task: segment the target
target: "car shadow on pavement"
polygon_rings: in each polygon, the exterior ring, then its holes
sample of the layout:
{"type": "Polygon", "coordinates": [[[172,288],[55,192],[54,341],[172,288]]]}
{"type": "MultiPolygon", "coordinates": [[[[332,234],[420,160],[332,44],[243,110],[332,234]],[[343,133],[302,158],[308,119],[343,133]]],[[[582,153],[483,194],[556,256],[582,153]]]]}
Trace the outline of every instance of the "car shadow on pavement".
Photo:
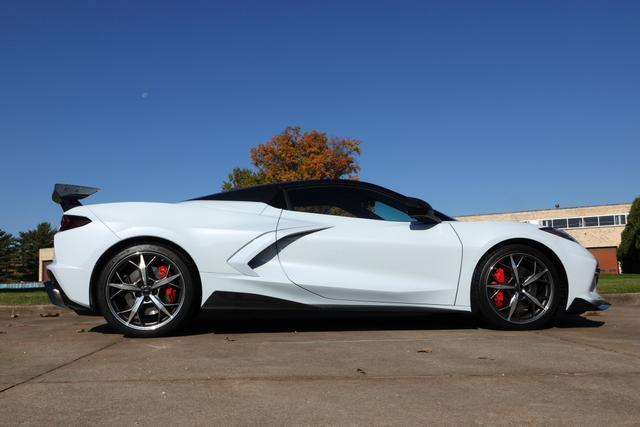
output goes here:
{"type": "MultiPolygon", "coordinates": [[[[311,311],[277,310],[262,311],[248,310],[203,310],[193,322],[177,335],[182,336],[209,334],[275,333],[286,332],[309,332],[397,330],[468,330],[484,328],[471,313],[426,312],[392,312],[309,310],[311,311]]],[[[574,315],[564,315],[559,318],[553,326],[559,328],[590,328],[603,326],[604,322],[574,315]]],[[[92,332],[109,334],[118,333],[107,324],[102,324],[91,329],[92,332]]]]}
{"type": "MultiPolygon", "coordinates": [[[[593,319],[590,317],[596,315],[588,313],[585,315],[565,315],[559,316],[554,325],[555,327],[560,328],[595,328],[603,326],[605,322],[597,319],[593,319]]],[[[600,314],[596,313],[598,315],[600,314]]]]}

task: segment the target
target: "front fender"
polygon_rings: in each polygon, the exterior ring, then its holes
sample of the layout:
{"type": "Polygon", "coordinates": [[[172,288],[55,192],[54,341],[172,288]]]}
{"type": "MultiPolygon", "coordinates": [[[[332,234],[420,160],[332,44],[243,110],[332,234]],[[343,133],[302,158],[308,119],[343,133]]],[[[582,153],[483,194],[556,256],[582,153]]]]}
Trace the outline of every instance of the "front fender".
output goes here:
{"type": "Polygon", "coordinates": [[[591,287],[597,266],[597,262],[590,252],[577,243],[540,230],[536,225],[514,222],[451,222],[452,226],[460,238],[463,246],[463,260],[458,292],[455,305],[471,307],[470,290],[475,270],[483,256],[494,247],[509,240],[518,239],[532,240],[545,247],[555,254],[562,264],[567,276],[568,296],[566,308],[577,298],[592,300],[599,297],[591,287]]]}

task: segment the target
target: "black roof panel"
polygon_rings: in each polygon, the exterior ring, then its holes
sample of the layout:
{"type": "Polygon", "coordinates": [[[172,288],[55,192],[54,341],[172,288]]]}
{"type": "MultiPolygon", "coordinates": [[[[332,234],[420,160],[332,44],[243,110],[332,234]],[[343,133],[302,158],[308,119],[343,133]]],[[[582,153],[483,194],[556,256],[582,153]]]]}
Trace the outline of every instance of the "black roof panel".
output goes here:
{"type": "MultiPolygon", "coordinates": [[[[301,181],[293,181],[264,184],[233,190],[226,191],[196,198],[191,200],[214,200],[245,201],[262,202],[274,207],[282,209],[287,209],[286,203],[283,190],[299,188],[303,187],[310,188],[317,186],[322,186],[351,187],[372,190],[400,200],[406,199],[406,196],[378,185],[356,180],[303,180],[301,181]]],[[[443,220],[450,221],[456,220],[451,217],[438,211],[433,212],[443,220]]]]}
{"type": "Polygon", "coordinates": [[[304,180],[302,181],[294,181],[264,184],[233,190],[226,191],[196,198],[192,200],[222,200],[263,202],[272,206],[279,208],[286,208],[286,205],[282,189],[293,189],[301,187],[329,186],[352,187],[372,190],[383,193],[395,198],[404,199],[405,196],[380,186],[374,184],[353,180],[304,180]]]}

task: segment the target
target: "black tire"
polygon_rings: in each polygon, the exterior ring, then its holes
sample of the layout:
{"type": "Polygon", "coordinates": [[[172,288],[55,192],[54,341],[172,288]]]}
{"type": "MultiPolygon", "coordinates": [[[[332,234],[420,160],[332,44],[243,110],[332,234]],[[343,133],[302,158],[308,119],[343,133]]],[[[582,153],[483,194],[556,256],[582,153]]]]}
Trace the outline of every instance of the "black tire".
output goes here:
{"type": "MultiPolygon", "coordinates": [[[[474,274],[471,289],[471,304],[473,313],[490,328],[509,330],[528,330],[548,327],[562,308],[562,302],[566,300],[566,286],[562,281],[562,276],[555,262],[543,252],[536,248],[525,244],[512,244],[495,249],[485,255],[478,265],[474,274]],[[502,265],[498,263],[513,256],[516,261],[523,256],[530,267],[534,262],[538,265],[543,264],[538,273],[545,269],[549,271],[541,280],[540,286],[544,286],[543,296],[533,295],[536,301],[546,307],[545,309],[537,305],[525,295],[520,292],[514,297],[515,292],[521,289],[519,284],[515,290],[504,290],[502,305],[507,299],[511,302],[513,297],[515,305],[512,315],[522,312],[523,318],[519,319],[509,316],[512,304],[507,307],[500,306],[488,295],[496,292],[494,279],[495,269],[502,265]],[[511,317],[511,321],[504,317],[511,317]]],[[[523,289],[532,295],[533,284],[523,289]]],[[[524,267],[516,267],[516,271],[520,270],[519,275],[523,274],[524,267]]],[[[530,269],[524,275],[533,276],[530,269]]],[[[509,282],[515,285],[515,277],[509,282]]],[[[524,277],[519,279],[521,283],[525,281],[524,277]]]]}
{"type": "MultiPolygon", "coordinates": [[[[118,331],[129,337],[154,337],[172,334],[178,331],[193,319],[199,308],[201,291],[196,276],[197,272],[193,270],[182,254],[168,247],[158,244],[137,244],[117,251],[103,267],[96,284],[97,303],[101,313],[111,326],[118,331]],[[145,327],[144,322],[140,325],[126,325],[124,319],[119,318],[112,303],[107,302],[109,290],[108,282],[116,272],[115,268],[120,268],[128,260],[140,254],[149,254],[158,256],[175,266],[180,273],[181,285],[179,291],[185,294],[180,296],[181,304],[171,313],[173,317],[166,316],[165,321],[160,323],[153,329],[153,325],[145,327]]],[[[154,304],[141,292],[129,292],[133,298],[141,297],[147,305],[154,304]]],[[[158,310],[158,321],[163,313],[158,310]]],[[[142,323],[142,314],[138,318],[142,323]]],[[[159,292],[161,288],[154,292],[159,292]]]]}

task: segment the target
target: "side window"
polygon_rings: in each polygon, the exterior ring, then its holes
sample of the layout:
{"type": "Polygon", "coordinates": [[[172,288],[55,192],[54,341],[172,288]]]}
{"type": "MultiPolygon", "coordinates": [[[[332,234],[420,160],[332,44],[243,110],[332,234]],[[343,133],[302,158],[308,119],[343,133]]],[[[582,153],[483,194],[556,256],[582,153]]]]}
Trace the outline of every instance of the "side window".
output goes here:
{"type": "Polygon", "coordinates": [[[357,218],[409,222],[414,220],[407,215],[405,206],[398,200],[370,190],[345,187],[313,187],[289,190],[288,192],[291,209],[295,211],[357,218]]]}
{"type": "Polygon", "coordinates": [[[383,220],[390,221],[410,222],[414,220],[413,218],[409,216],[406,212],[395,207],[389,205],[381,201],[376,200],[373,206],[372,212],[383,220]]]}

